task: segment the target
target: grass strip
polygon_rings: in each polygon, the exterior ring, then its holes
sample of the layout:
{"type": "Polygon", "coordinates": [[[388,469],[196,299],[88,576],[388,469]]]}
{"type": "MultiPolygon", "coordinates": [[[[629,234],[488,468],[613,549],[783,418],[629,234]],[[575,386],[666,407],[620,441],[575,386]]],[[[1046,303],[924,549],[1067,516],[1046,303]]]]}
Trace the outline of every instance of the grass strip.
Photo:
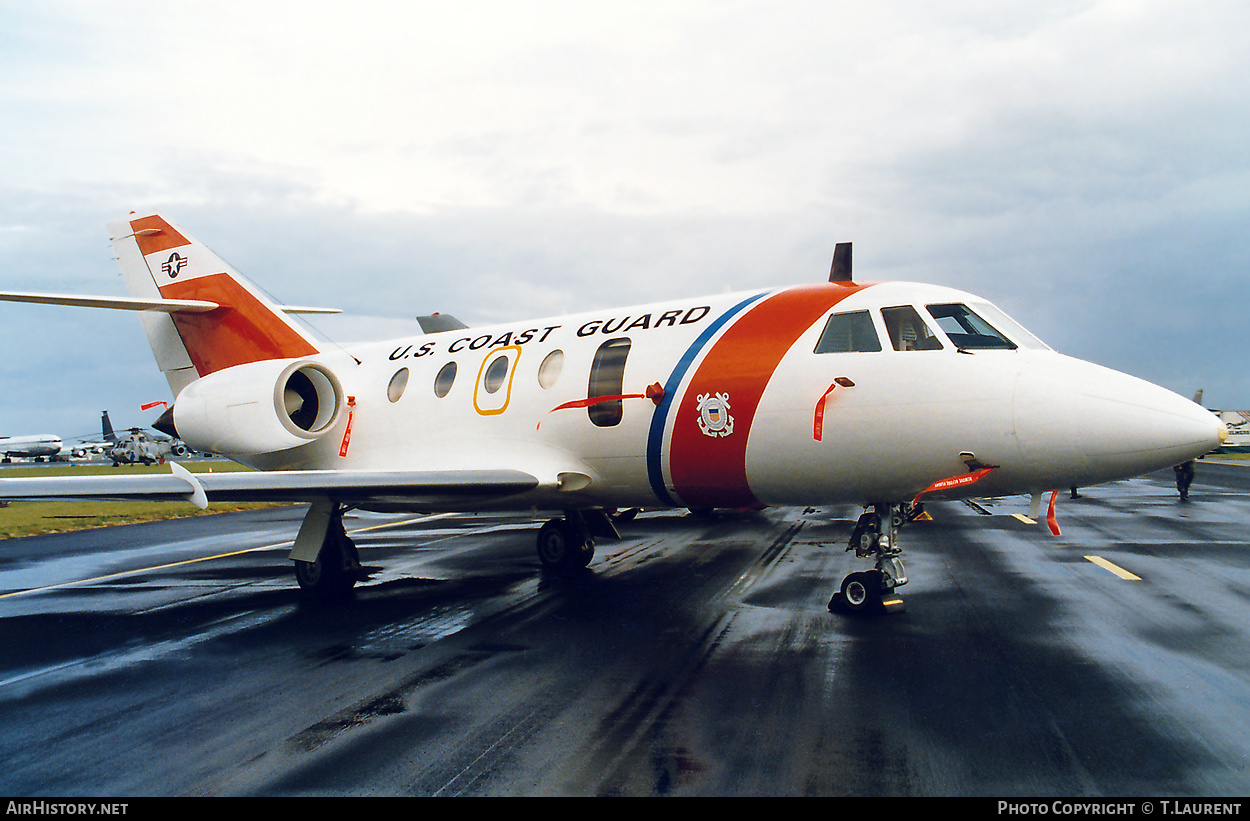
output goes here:
{"type": "MultiPolygon", "coordinates": [[[[188,502],[85,501],[26,501],[0,502],[0,539],[77,530],[277,506],[282,503],[214,503],[205,511],[188,502]]],[[[115,468],[107,463],[76,463],[71,465],[55,464],[0,469],[0,478],[138,474],[143,473],[169,473],[168,465],[122,465],[115,468]]],[[[181,462],[191,473],[252,470],[247,467],[225,459],[181,462]]]]}

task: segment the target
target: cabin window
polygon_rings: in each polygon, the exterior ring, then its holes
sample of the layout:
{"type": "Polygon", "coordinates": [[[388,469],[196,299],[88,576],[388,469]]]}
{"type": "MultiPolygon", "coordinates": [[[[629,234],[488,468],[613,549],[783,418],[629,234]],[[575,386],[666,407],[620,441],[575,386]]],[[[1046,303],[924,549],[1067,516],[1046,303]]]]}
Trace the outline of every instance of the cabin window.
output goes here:
{"type": "Polygon", "coordinates": [[[447,396],[455,380],[457,369],[456,361],[451,361],[442,367],[436,376],[434,384],[434,392],[437,397],[442,398],[447,396]]]}
{"type": "Polygon", "coordinates": [[[545,357],[540,365],[538,372],[538,380],[541,387],[547,390],[553,386],[561,374],[565,356],[562,350],[554,350],[545,357]]]}
{"type": "Polygon", "coordinates": [[[882,314],[892,346],[896,351],[939,350],[943,347],[939,339],[925,323],[915,309],[910,306],[882,308],[882,314]]]}
{"type": "Polygon", "coordinates": [[[508,356],[501,355],[491,362],[486,369],[483,379],[483,388],[489,394],[494,394],[502,387],[508,374],[510,361],[508,356]]]}
{"type": "Polygon", "coordinates": [[[815,348],[815,353],[876,352],[881,351],[881,344],[869,313],[865,310],[831,315],[828,320],[815,348]]]}
{"type": "MultiPolygon", "coordinates": [[[[595,399],[603,397],[619,397],[623,392],[623,382],[624,370],[631,343],[629,338],[616,338],[603,343],[596,352],[592,365],[588,389],[588,398],[595,399]]],[[[587,409],[591,422],[598,427],[611,427],[619,424],[623,417],[623,402],[618,398],[591,403],[587,409]]]]}
{"type": "Polygon", "coordinates": [[[390,402],[395,403],[401,398],[408,383],[409,377],[409,370],[406,368],[402,368],[395,373],[388,384],[387,395],[390,402]]]}
{"type": "Polygon", "coordinates": [[[1017,345],[1008,339],[985,320],[963,304],[927,305],[927,310],[939,327],[959,350],[989,349],[1016,349],[1017,345]]]}
{"type": "Polygon", "coordinates": [[[512,381],[521,352],[520,346],[506,346],[489,355],[484,359],[478,372],[474,394],[474,407],[479,414],[487,416],[502,414],[507,408],[510,401],[512,381]]]}

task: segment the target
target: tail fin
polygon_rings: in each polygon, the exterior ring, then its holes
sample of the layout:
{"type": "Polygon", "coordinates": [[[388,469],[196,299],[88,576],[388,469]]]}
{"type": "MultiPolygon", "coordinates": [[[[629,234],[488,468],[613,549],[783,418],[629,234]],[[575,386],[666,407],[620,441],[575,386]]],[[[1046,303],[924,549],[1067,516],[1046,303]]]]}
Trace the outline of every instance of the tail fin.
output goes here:
{"type": "Polygon", "coordinates": [[[201,376],[236,365],[259,361],[313,355],[321,350],[313,338],[287,317],[283,310],[214,253],[157,212],[109,224],[110,235],[132,297],[174,300],[198,300],[217,304],[217,308],[204,312],[143,312],[141,316],[152,350],[176,397],[183,387],[201,376]]]}
{"type": "Polygon", "coordinates": [[[102,411],[102,437],[104,442],[114,442],[117,438],[108,415],[108,410],[102,411]]]}

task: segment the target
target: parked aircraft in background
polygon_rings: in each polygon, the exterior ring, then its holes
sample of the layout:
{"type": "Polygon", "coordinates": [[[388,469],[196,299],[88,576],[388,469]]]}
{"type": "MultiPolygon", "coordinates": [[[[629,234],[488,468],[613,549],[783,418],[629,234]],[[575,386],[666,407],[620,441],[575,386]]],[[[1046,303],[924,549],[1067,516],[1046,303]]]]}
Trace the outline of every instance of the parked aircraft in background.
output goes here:
{"type": "Polygon", "coordinates": [[[161,437],[154,437],[139,428],[132,428],[125,434],[120,436],[112,448],[107,452],[115,467],[121,464],[151,464],[162,463],[171,455],[180,457],[190,455],[190,451],[185,444],[179,441],[161,437]]]}
{"type": "Polygon", "coordinates": [[[114,432],[107,411],[102,411],[101,424],[102,431],[100,440],[80,441],[66,448],[73,458],[82,459],[105,455],[117,444],[117,438],[114,432]]]}
{"type": "Polygon", "coordinates": [[[1229,432],[1227,439],[1216,452],[1235,453],[1245,453],[1250,452],[1250,411],[1244,410],[1222,410],[1213,412],[1227,428],[1229,432]]]}
{"type": "MultiPolygon", "coordinates": [[[[1250,410],[1215,410],[1210,411],[1226,426],[1228,433],[1226,440],[1216,449],[1215,453],[1250,453],[1250,410]]],[[[1203,390],[1199,389],[1193,398],[1195,402],[1202,405],[1203,397],[1203,390]]]]}
{"type": "MultiPolygon", "coordinates": [[[[191,455],[192,451],[182,441],[150,433],[137,426],[120,435],[115,432],[106,409],[101,416],[101,436],[100,440],[78,441],[66,446],[59,437],[51,435],[16,437],[0,437],[0,448],[9,447],[3,458],[5,462],[11,461],[11,457],[33,458],[37,461],[66,461],[70,459],[88,459],[94,457],[106,457],[112,459],[113,465],[138,463],[151,464],[162,462],[170,455],[181,457],[191,455]]],[[[161,402],[146,407],[168,404],[161,402]]]]}
{"type": "MultiPolygon", "coordinates": [[[[102,420],[105,439],[111,441],[111,445],[106,452],[115,467],[121,464],[142,464],[149,465],[163,462],[171,455],[181,457],[191,455],[192,451],[182,442],[176,439],[162,436],[156,436],[139,427],[132,427],[126,433],[119,435],[114,432],[106,410],[102,420]]],[[[142,405],[140,410],[147,410],[160,405],[168,406],[164,401],[142,405]]]]}
{"type": "Polygon", "coordinates": [[[61,454],[63,447],[63,443],[60,437],[52,434],[42,434],[38,435],[8,436],[0,436],[0,463],[10,463],[14,457],[25,458],[31,458],[39,462],[55,458],[61,454]]]}
{"type": "Polygon", "coordinates": [[[343,509],[404,510],[530,509],[560,512],[538,531],[538,557],[545,568],[576,569],[590,562],[596,539],[617,536],[612,510],[638,507],[735,508],[856,502],[865,506],[848,546],[873,566],[847,576],[837,596],[852,610],[888,603],[907,580],[900,557],[898,530],[929,499],[1028,494],[1039,508],[1045,492],[1126,478],[1196,458],[1219,445],[1225,428],[1190,400],[1130,376],[1058,354],[981,297],[951,288],[909,283],[861,283],[851,280],[849,244],[838,245],[830,281],[465,329],[446,321],[446,330],[348,349],[321,341],[289,316],[309,309],[280,306],[168,219],[153,212],[110,225],[130,298],[8,293],[2,299],[137,310],[176,400],[155,426],[199,449],[218,452],[260,470],[193,475],[175,463],[169,475],[0,480],[0,498],[133,497],[214,501],[297,500],[311,503],[291,553],[300,586],[318,593],[348,590],[361,575],[355,548],[341,526],[343,509]]]}

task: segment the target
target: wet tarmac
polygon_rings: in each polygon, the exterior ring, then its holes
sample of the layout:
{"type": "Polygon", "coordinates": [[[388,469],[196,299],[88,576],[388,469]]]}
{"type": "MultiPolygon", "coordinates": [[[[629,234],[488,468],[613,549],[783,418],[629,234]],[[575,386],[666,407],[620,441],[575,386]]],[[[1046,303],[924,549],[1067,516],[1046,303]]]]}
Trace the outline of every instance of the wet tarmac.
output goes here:
{"type": "Polygon", "coordinates": [[[372,574],[349,601],[314,607],[301,599],[286,556],[303,508],[278,508],[0,542],[0,794],[35,796],[261,795],[984,796],[1235,796],[1250,793],[1250,468],[1204,461],[1188,502],[1179,501],[1169,473],[1059,496],[1060,537],[1024,520],[1028,499],[929,504],[932,520],[905,527],[906,611],[880,616],[833,615],[826,604],[845,573],[867,566],[844,549],[858,508],[783,509],[700,518],[683,512],[645,512],[622,528],[622,542],[602,542],[586,573],[543,575],[533,549],[538,522],[523,516],[354,514],[345,522],[372,574]]]}

